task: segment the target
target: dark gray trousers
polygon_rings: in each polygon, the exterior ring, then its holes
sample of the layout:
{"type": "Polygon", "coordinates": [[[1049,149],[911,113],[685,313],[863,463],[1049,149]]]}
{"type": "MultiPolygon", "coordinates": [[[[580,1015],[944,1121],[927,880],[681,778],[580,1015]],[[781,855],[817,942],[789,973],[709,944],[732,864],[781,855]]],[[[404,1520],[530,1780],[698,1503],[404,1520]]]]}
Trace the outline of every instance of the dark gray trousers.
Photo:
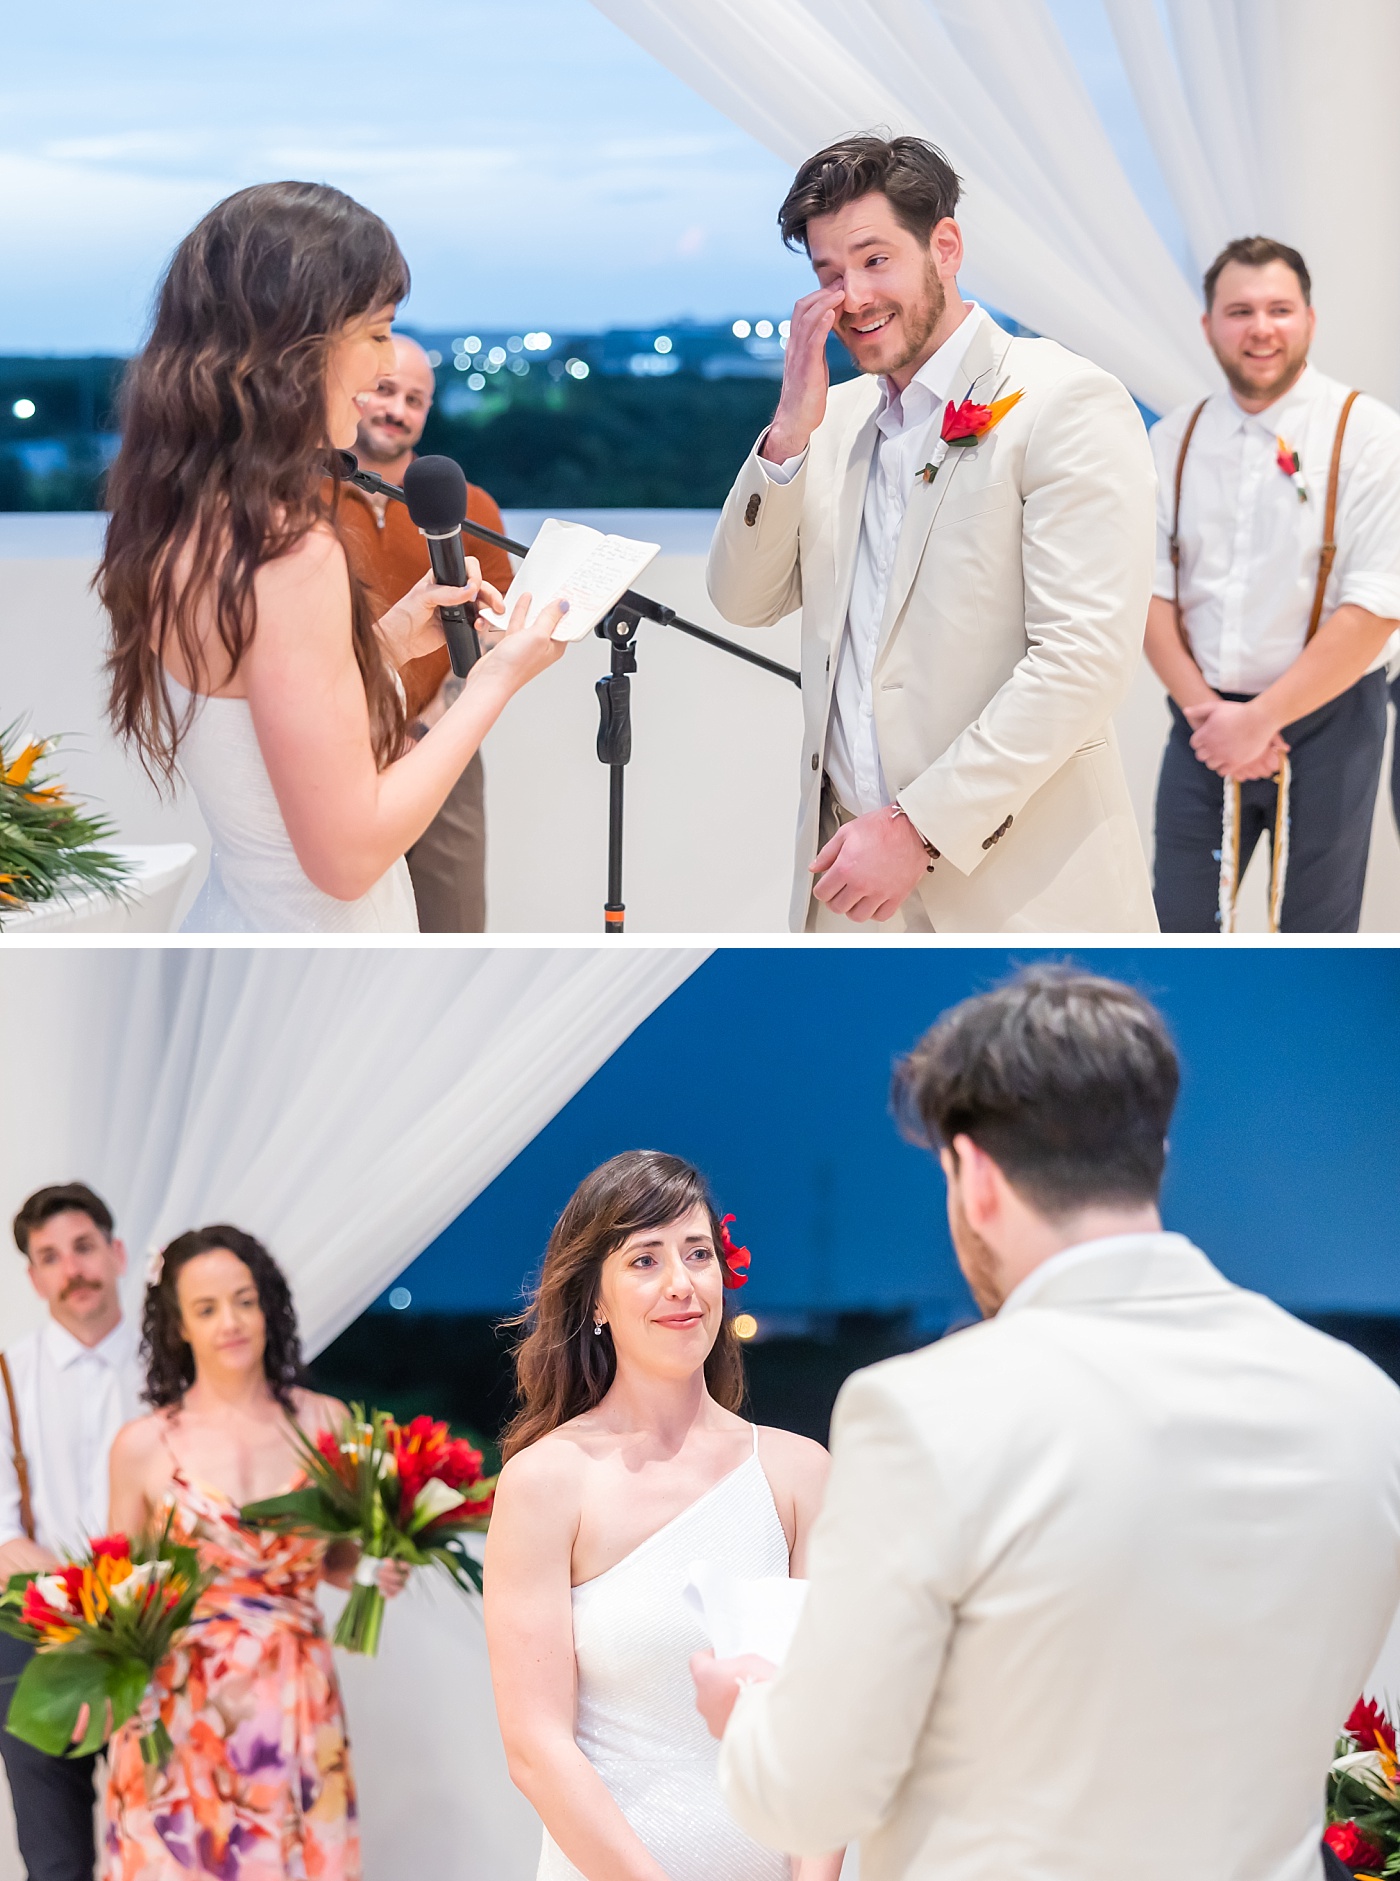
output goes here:
{"type": "MultiPolygon", "coordinates": [[[[1297,933],[1357,932],[1386,730],[1386,680],[1379,670],[1364,677],[1336,699],[1284,729],[1291,765],[1289,852],[1280,930],[1297,933]]],[[[1155,823],[1154,899],[1163,932],[1216,932],[1225,782],[1197,759],[1190,746],[1191,728],[1179,708],[1171,701],[1172,727],[1159,775],[1155,823]]],[[[1241,786],[1240,878],[1262,835],[1273,830],[1278,790],[1270,779],[1241,786]]]]}
{"type": "MultiPolygon", "coordinates": [[[[11,1795],[19,1845],[29,1881],[92,1881],[96,1855],[93,1830],[95,1755],[73,1759],[46,1755],[0,1728],[0,1746],[11,1795]]],[[[15,1684],[33,1649],[9,1635],[0,1634],[0,1715],[7,1713],[15,1684]]]]}

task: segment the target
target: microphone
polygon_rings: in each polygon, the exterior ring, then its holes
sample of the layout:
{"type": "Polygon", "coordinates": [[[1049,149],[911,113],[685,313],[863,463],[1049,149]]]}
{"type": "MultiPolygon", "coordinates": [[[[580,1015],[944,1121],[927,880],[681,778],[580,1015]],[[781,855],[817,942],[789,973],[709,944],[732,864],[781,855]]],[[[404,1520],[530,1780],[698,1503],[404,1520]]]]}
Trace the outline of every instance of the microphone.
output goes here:
{"type": "MultiPolygon", "coordinates": [[[[467,506],[467,486],[464,472],[454,460],[443,456],[425,456],[412,461],[404,474],[403,492],[411,520],[427,540],[434,579],[440,584],[460,587],[466,584],[466,563],[461,534],[467,506]]],[[[476,610],[474,603],[438,608],[449,652],[452,670],[457,677],[465,677],[481,653],[475,628],[476,610]]]]}

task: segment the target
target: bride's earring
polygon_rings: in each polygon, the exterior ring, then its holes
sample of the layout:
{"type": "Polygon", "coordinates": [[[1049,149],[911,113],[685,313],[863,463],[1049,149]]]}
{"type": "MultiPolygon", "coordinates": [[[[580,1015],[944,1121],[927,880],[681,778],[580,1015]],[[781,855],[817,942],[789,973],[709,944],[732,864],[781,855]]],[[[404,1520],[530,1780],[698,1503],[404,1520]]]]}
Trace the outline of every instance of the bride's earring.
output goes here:
{"type": "Polygon", "coordinates": [[[601,1336],[603,1329],[603,1322],[595,1320],[593,1331],[595,1337],[601,1336]]]}

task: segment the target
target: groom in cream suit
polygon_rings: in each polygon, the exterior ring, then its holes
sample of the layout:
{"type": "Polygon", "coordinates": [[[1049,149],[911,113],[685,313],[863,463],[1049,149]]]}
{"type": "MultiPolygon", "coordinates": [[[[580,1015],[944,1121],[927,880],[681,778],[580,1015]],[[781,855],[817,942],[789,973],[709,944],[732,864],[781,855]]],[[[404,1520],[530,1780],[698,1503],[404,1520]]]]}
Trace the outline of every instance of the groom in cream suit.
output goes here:
{"type": "Polygon", "coordinates": [[[820,285],[794,309],[778,411],[731,490],[710,554],[708,591],[727,621],[757,628],[801,607],[805,730],[792,928],[822,931],[872,920],[910,931],[1156,931],[1147,867],[1110,723],[1140,656],[1153,572],[1155,475],[1144,426],[1125,389],[1108,374],[1050,341],[1012,338],[957,290],[964,245],[955,219],[959,180],[939,152],[919,139],[860,136],[818,153],[801,168],[778,218],[787,243],[806,246],[820,285]],[[824,349],[833,330],[861,370],[861,378],[830,390],[824,349]]]}
{"type": "Polygon", "coordinates": [[[721,1743],[720,1786],[739,1825],[769,1847],[813,1855],[860,1840],[863,1881],[1321,1881],[1324,1786],[1336,1736],[1376,1659],[1400,1601],[1400,1390],[1362,1356],[1227,1281],[1183,1235],[1162,1232],[1156,1203],[1178,1074],[1162,1019],[1129,988],[1079,973],[1041,968],[947,1013],[901,1068],[895,1090],[918,1135],[940,1146],[954,1248],[987,1323],[853,1376],[837,1401],[827,1497],[809,1544],[810,1594],[786,1661],[694,1659],[701,1709],[721,1743]]]}

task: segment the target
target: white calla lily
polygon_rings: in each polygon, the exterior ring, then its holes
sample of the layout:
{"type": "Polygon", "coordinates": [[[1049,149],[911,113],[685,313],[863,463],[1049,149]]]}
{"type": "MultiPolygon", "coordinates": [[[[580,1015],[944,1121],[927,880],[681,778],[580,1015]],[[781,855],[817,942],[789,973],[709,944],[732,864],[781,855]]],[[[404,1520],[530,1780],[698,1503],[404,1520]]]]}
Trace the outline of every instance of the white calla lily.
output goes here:
{"type": "Polygon", "coordinates": [[[415,1528],[433,1521],[464,1503],[467,1499],[462,1493],[437,1478],[432,1478],[423,1485],[414,1500],[412,1511],[413,1524],[415,1528]]]}
{"type": "Polygon", "coordinates": [[[134,1566],[131,1574],[110,1589],[110,1599],[113,1606],[121,1608],[130,1608],[138,1605],[151,1587],[164,1581],[170,1573],[172,1564],[165,1560],[157,1560],[134,1566]]]}
{"type": "Polygon", "coordinates": [[[38,1595],[55,1611],[65,1613],[75,1611],[70,1602],[67,1585],[63,1577],[55,1574],[43,1574],[35,1577],[33,1584],[38,1595]]]}

